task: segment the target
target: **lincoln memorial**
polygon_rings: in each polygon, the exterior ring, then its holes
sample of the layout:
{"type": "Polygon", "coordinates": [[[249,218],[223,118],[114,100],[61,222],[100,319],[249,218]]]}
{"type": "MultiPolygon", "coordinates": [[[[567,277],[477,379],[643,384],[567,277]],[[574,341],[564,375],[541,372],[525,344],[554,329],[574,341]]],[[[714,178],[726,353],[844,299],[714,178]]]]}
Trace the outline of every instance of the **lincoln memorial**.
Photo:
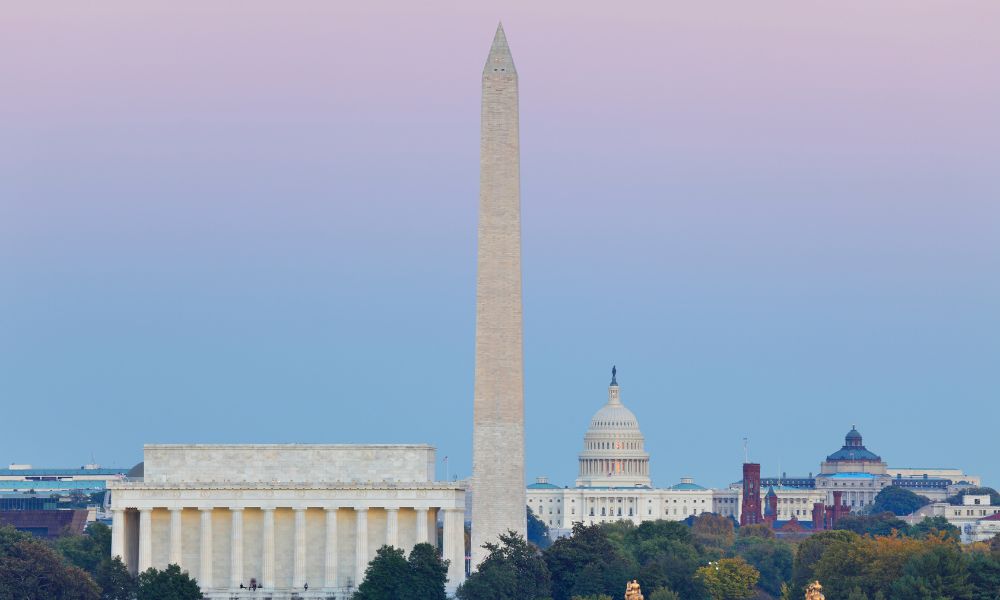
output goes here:
{"type": "Polygon", "coordinates": [[[417,543],[426,542],[440,546],[443,558],[450,561],[448,589],[451,593],[464,578],[464,488],[456,483],[434,481],[435,449],[426,445],[254,445],[145,445],[143,481],[108,482],[112,497],[112,555],[120,556],[132,573],[176,564],[196,578],[208,599],[254,598],[276,600],[290,598],[347,598],[362,580],[368,563],[383,543],[409,551],[417,543]],[[443,530],[438,544],[438,522],[443,530]]]}

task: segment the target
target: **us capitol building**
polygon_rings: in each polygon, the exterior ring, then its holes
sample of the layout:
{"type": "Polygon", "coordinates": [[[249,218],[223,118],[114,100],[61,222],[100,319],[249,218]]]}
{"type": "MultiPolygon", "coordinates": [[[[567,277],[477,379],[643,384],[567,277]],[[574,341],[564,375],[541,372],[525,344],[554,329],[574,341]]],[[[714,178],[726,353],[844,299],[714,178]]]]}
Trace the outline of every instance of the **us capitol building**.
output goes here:
{"type": "Polygon", "coordinates": [[[644,447],[644,438],[635,415],[622,403],[616,371],[613,367],[607,403],[594,414],[584,438],[583,450],[579,455],[579,474],[574,487],[560,487],[541,477],[527,488],[528,507],[550,527],[552,537],[567,535],[576,521],[591,524],[621,520],[629,520],[636,524],[650,520],[681,520],[707,512],[738,518],[740,493],[736,490],[714,490],[698,485],[689,477],[668,488],[658,490],[652,486],[649,469],[650,458],[644,447]]]}
{"type": "MultiPolygon", "coordinates": [[[[625,519],[637,524],[651,520],[683,520],[708,512],[740,520],[743,507],[743,484],[738,481],[723,489],[707,489],[688,477],[667,488],[653,488],[649,469],[650,457],[644,448],[644,438],[634,413],[623,404],[616,371],[613,367],[606,404],[595,413],[584,436],[583,450],[578,455],[578,476],[573,487],[560,487],[541,477],[527,487],[527,505],[550,529],[552,537],[568,535],[577,521],[588,525],[625,519]]],[[[903,487],[938,502],[962,489],[980,485],[980,479],[956,469],[889,468],[882,458],[865,447],[860,433],[853,427],[845,437],[844,445],[823,460],[817,475],[768,477],[760,478],[760,506],[770,494],[774,507],[773,519],[779,527],[792,520],[804,529],[811,528],[812,510],[816,504],[832,505],[836,493],[845,507],[853,512],[865,511],[880,490],[889,485],[903,487]]]]}

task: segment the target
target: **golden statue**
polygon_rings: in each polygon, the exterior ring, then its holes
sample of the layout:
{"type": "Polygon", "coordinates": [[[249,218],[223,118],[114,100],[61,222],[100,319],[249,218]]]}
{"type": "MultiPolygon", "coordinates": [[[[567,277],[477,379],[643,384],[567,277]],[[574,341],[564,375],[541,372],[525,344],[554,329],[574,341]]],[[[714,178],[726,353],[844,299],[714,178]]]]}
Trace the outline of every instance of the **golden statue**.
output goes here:
{"type": "Polygon", "coordinates": [[[822,590],[822,586],[818,581],[814,581],[808,585],[806,591],[805,600],[825,600],[825,597],[821,590],[822,590]]]}
{"type": "Polygon", "coordinates": [[[627,583],[626,587],[625,596],[625,600],[644,600],[643,594],[641,592],[640,585],[637,580],[633,580],[627,583]]]}

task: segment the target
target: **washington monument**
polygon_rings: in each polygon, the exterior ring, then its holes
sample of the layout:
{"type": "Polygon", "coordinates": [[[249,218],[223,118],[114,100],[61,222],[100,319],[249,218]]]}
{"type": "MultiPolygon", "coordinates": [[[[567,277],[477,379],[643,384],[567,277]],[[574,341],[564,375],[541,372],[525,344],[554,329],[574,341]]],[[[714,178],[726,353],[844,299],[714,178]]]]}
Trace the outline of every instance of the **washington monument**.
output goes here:
{"type": "Polygon", "coordinates": [[[520,203],[518,95],[518,78],[502,26],[496,32],[482,76],[480,184],[474,408],[471,553],[473,570],[485,559],[484,542],[498,542],[498,535],[511,529],[523,535],[527,532],[524,466],[524,428],[520,203]]]}

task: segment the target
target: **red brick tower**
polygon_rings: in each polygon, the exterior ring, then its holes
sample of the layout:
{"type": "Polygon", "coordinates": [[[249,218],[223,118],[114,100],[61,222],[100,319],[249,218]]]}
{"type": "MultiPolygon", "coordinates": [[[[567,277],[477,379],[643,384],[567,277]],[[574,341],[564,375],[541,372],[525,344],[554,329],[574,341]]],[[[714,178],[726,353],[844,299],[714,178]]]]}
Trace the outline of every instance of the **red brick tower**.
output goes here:
{"type": "Polygon", "coordinates": [[[763,523],[763,519],[761,507],[760,466],[758,463],[743,463],[743,488],[742,511],[740,519],[740,525],[758,524],[763,523]]]}
{"type": "Polygon", "coordinates": [[[764,521],[773,528],[778,518],[778,511],[777,507],[778,503],[778,498],[772,485],[769,489],[765,498],[764,521]]]}
{"type": "Polygon", "coordinates": [[[813,528],[815,531],[826,530],[826,516],[825,503],[821,502],[818,502],[813,504],[812,515],[813,528]]]}

